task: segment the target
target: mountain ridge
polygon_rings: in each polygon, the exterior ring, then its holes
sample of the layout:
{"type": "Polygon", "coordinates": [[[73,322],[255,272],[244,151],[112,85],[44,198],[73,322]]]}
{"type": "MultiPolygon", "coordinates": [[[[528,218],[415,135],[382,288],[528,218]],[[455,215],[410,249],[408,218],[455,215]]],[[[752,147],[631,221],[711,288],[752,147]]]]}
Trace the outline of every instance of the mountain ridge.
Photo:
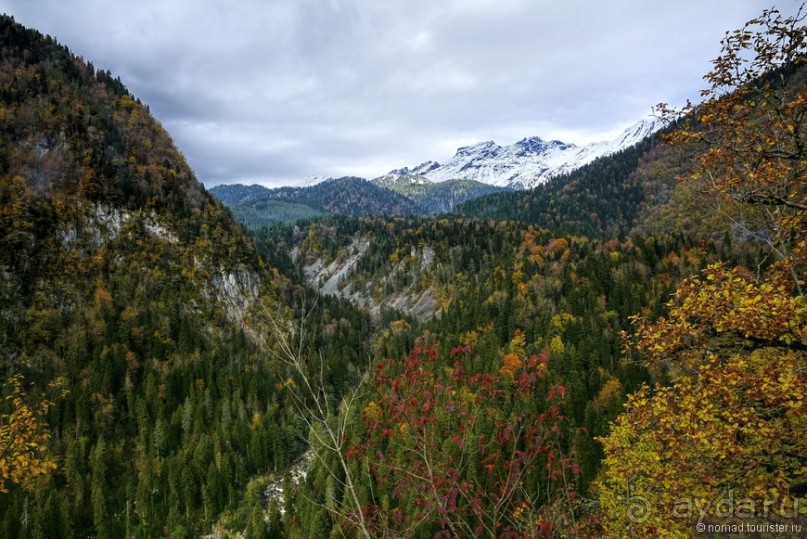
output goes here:
{"type": "Polygon", "coordinates": [[[317,213],[356,216],[375,214],[424,215],[452,212],[458,206],[487,195],[509,191],[527,191],[585,166],[600,158],[615,155],[638,144],[663,127],[659,119],[640,121],[626,129],[615,139],[580,146],[558,140],[545,140],[538,136],[525,137],[509,146],[502,146],[490,140],[458,148],[453,159],[444,165],[433,161],[426,161],[414,167],[400,167],[369,181],[358,177],[329,178],[303,187],[289,186],[270,188],[259,185],[225,184],[212,187],[211,192],[230,208],[242,223],[250,227],[258,227],[281,221],[290,222],[300,218],[315,217],[317,213]],[[266,203],[270,200],[293,205],[277,207],[266,203]]]}
{"type": "Polygon", "coordinates": [[[357,216],[373,213],[395,215],[395,214],[408,215],[418,213],[420,209],[415,202],[400,194],[373,183],[365,179],[356,177],[330,178],[307,187],[289,187],[267,188],[256,184],[245,186],[241,184],[220,185],[211,188],[210,192],[231,208],[241,206],[253,206],[261,202],[269,200],[302,205],[324,213],[357,216]]]}
{"type": "Polygon", "coordinates": [[[372,182],[408,197],[420,206],[425,214],[433,214],[451,212],[458,206],[467,201],[491,194],[507,190],[507,188],[498,187],[470,179],[453,179],[440,182],[434,182],[421,175],[412,175],[391,173],[371,180],[372,182]]]}
{"type": "Polygon", "coordinates": [[[557,140],[547,141],[538,136],[526,137],[510,145],[503,146],[489,140],[458,148],[450,161],[444,164],[433,161],[426,161],[412,168],[404,167],[392,170],[389,174],[421,175],[436,183],[452,179],[470,179],[491,185],[520,190],[530,189],[545,182],[555,176],[572,171],[601,157],[616,153],[637,143],[663,127],[662,121],[654,118],[641,120],[623,131],[620,135],[613,139],[580,146],[557,140]]]}

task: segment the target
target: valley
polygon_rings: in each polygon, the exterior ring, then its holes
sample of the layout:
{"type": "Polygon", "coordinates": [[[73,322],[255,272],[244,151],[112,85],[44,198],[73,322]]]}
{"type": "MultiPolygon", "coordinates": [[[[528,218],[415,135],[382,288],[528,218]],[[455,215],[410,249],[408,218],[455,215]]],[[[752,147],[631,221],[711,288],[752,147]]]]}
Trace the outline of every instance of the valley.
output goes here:
{"type": "Polygon", "coordinates": [[[642,120],[614,140],[579,147],[558,141],[548,143],[537,137],[522,140],[510,146],[502,147],[491,141],[458,149],[454,158],[444,166],[429,160],[410,170],[406,167],[394,170],[369,182],[360,178],[331,178],[307,187],[285,187],[270,189],[258,185],[224,184],[210,189],[248,228],[258,228],[278,222],[290,222],[323,214],[350,215],[384,214],[429,215],[451,212],[464,203],[493,193],[529,189],[543,185],[554,178],[561,178],[597,159],[623,152],[648,139],[663,126],[660,120],[642,120]]]}
{"type": "MultiPolygon", "coordinates": [[[[451,161],[400,168],[370,181],[349,175],[298,188],[223,183],[207,190],[164,128],[121,79],[78,56],[52,38],[0,14],[0,441],[0,537],[184,538],[475,537],[688,537],[697,518],[676,513],[683,500],[711,504],[729,492],[739,500],[775,500],[777,509],[806,503],[807,397],[807,204],[805,16],[766,12],[746,27],[753,40],[727,38],[701,104],[677,112],[661,107],[659,121],[642,121],[612,141],[582,146],[530,137],[508,146],[487,142],[459,148],[451,161]],[[756,58],[742,77],[732,62],[756,58]]],[[[802,526],[804,516],[783,511],[748,516],[749,520],[802,526]]]]}

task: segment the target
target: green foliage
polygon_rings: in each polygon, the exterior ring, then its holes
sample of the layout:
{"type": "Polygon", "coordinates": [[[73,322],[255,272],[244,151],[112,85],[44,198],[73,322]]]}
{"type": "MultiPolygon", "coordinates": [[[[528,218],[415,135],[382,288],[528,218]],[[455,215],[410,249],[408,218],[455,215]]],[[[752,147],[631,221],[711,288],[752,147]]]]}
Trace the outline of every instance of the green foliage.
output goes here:
{"type": "MultiPolygon", "coordinates": [[[[587,534],[579,518],[605,459],[606,470],[597,483],[607,532],[620,535],[625,488],[640,488],[660,507],[689,488],[711,497],[726,477],[746,472],[751,496],[772,485],[784,497],[803,490],[802,472],[804,304],[802,293],[805,245],[799,197],[768,214],[776,229],[761,246],[726,228],[735,215],[715,215],[694,184],[672,180],[693,170],[694,148],[664,145],[656,137],[525,193],[500,193],[462,205],[464,217],[424,218],[410,199],[354,177],[330,181],[306,189],[223,186],[214,190],[253,233],[250,241],[229,211],[203,189],[165,132],[119,80],[74,56],[50,38],[24,29],[3,15],[0,28],[0,377],[11,382],[0,438],[31,439],[18,453],[28,460],[16,468],[2,463],[5,492],[0,493],[0,536],[192,537],[216,528],[250,537],[335,537],[359,521],[380,535],[433,536],[587,534]],[[346,425],[349,437],[336,444],[342,455],[313,443],[317,456],[302,484],[293,485],[288,470],[322,430],[293,389],[305,375],[313,376],[316,396],[331,412],[365,378],[352,413],[318,418],[346,425]],[[306,282],[305,266],[345,261],[359,242],[367,246],[340,284],[381,306],[369,314],[340,297],[319,297],[306,282]],[[322,371],[290,373],[279,360],[271,330],[284,331],[290,319],[303,320],[307,336],[300,364],[322,371]],[[265,508],[263,488],[282,476],[286,499],[265,508]],[[62,376],[71,392],[45,401],[47,383],[62,376]],[[622,348],[632,320],[639,331],[636,350],[622,348]],[[427,298],[411,316],[395,309],[413,298],[427,298]],[[635,467],[645,470],[641,485],[626,482],[635,467]],[[32,384],[25,400],[14,383],[23,377],[32,384]],[[676,407],[691,420],[682,426],[666,409],[676,407]],[[361,215],[369,211],[397,216],[320,216],[323,212],[361,215]],[[673,481],[666,494],[652,488],[652,481],[673,481]],[[747,414],[737,395],[755,404],[747,414]],[[684,468],[697,473],[673,482],[684,468]],[[745,452],[757,461],[731,460],[745,452]],[[368,360],[377,369],[366,379],[368,360]],[[714,433],[708,444],[697,433],[714,433]]],[[[787,183],[803,199],[803,171],[797,165],[787,183]]],[[[464,198],[468,186],[445,182],[451,198],[464,198]]]]}
{"type": "MultiPolygon", "coordinates": [[[[580,472],[577,478],[581,492],[586,494],[601,465],[602,449],[594,438],[608,433],[608,425],[622,410],[625,395],[652,379],[647,369],[624,355],[619,336],[629,325],[629,317],[638,311],[652,317],[664,312],[664,301],[680,279],[715,259],[754,260],[754,253],[735,253],[714,242],[692,242],[682,236],[660,239],[637,236],[627,240],[594,240],[578,236],[567,236],[519,223],[460,219],[372,218],[351,219],[334,217],[290,227],[278,227],[264,237],[280,253],[299,247],[298,267],[316,258],[338,260],[356,237],[367,238],[369,246],[346,279],[355,285],[380,289],[379,295],[416,292],[432,285],[440,309],[439,316],[420,323],[389,311],[382,320],[374,345],[375,357],[394,358],[388,365],[398,365],[416,349],[416,338],[424,333],[439,340],[438,357],[447,358],[453,348],[467,346],[473,351],[463,359],[462,368],[470,375],[502,376],[521,367],[524,355],[546,354],[545,386],[562,385],[566,395],[558,409],[565,418],[563,450],[573,452],[580,472]],[[433,261],[425,267],[419,254],[429,247],[434,251],[433,261]],[[388,279],[397,274],[414,278],[388,279]]],[[[336,464],[327,460],[314,468],[296,500],[300,528],[293,528],[292,535],[311,536],[316,530],[307,526],[315,521],[335,523],[327,509],[329,503],[342,507],[340,490],[327,494],[328,470],[336,464]]],[[[376,494],[373,511],[389,512],[401,499],[376,483],[377,478],[357,464],[363,487],[376,494]]],[[[557,508],[545,499],[532,508],[550,519],[557,508]]],[[[371,391],[383,395],[390,383],[371,384],[371,391]]],[[[360,421],[354,420],[356,440],[365,440],[360,421]]],[[[543,398],[536,398],[534,409],[543,410],[543,398]]],[[[537,474],[529,480],[542,482],[537,474]]]]}
{"type": "MultiPolygon", "coordinates": [[[[284,469],[304,449],[298,421],[286,403],[279,370],[269,354],[272,344],[254,339],[253,309],[278,310],[276,300],[288,284],[281,276],[263,269],[253,244],[223,206],[205,192],[163,129],[118,80],[77,58],[55,42],[2,16],[0,24],[0,146],[4,149],[0,177],[0,355],[0,378],[18,380],[22,374],[31,384],[31,398],[41,400],[50,381],[62,376],[71,392],[17,421],[22,406],[15,405],[10,426],[20,442],[30,432],[26,479],[56,466],[48,477],[9,487],[0,497],[1,535],[14,537],[47,536],[145,537],[197,535],[210,527],[224,509],[239,504],[251,476],[284,469]],[[47,454],[39,455],[47,439],[47,454]]],[[[16,484],[18,468],[8,468],[16,484]]]]}
{"type": "Polygon", "coordinates": [[[325,213],[305,205],[271,200],[267,200],[256,203],[252,206],[240,205],[234,205],[229,208],[235,219],[244,225],[247,230],[254,231],[276,223],[291,223],[303,219],[310,219],[325,215],[325,213]]]}

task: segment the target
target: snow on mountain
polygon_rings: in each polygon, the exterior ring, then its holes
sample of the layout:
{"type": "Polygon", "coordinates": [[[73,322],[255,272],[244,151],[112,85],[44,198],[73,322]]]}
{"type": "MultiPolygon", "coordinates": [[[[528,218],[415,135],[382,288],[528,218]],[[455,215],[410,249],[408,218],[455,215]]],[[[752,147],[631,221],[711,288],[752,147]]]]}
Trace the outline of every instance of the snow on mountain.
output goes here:
{"type": "Polygon", "coordinates": [[[403,171],[409,171],[409,169],[405,167],[402,169],[397,169],[392,171],[388,174],[374,179],[373,182],[383,187],[390,188],[401,184],[410,185],[426,185],[434,183],[422,175],[416,175],[409,172],[400,172],[403,171]]]}
{"type": "Polygon", "coordinates": [[[308,187],[316,185],[333,178],[324,176],[309,176],[304,178],[300,185],[303,187],[308,187]]]}
{"type": "Polygon", "coordinates": [[[389,175],[419,176],[423,176],[441,166],[439,163],[432,161],[427,161],[411,169],[404,167],[390,171],[389,175]]]}
{"type": "Polygon", "coordinates": [[[416,202],[425,213],[429,214],[453,211],[456,206],[468,200],[505,189],[469,179],[452,179],[436,183],[423,176],[417,176],[399,172],[410,170],[406,168],[402,168],[372,180],[372,183],[400,194],[416,202]]]}
{"type": "Polygon", "coordinates": [[[454,156],[448,163],[441,165],[430,160],[411,169],[406,167],[391,171],[390,175],[411,175],[424,176],[435,183],[451,179],[471,179],[495,186],[519,189],[530,189],[554,176],[572,171],[600,157],[614,153],[631,146],[662,127],[662,123],[656,119],[641,121],[627,129],[616,139],[580,146],[555,140],[546,142],[539,137],[526,138],[508,146],[501,146],[490,140],[459,148],[454,156]]]}

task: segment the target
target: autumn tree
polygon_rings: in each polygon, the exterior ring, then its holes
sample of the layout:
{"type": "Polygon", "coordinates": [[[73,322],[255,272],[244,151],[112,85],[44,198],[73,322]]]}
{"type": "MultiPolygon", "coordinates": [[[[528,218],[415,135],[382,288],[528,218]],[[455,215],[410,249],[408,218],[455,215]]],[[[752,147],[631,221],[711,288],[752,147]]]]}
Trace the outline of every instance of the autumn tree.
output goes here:
{"type": "Polygon", "coordinates": [[[735,500],[751,500],[755,514],[766,502],[771,504],[770,518],[792,518],[794,508],[803,504],[804,460],[807,448],[803,434],[807,425],[803,408],[807,390],[803,369],[805,356],[791,351],[782,353],[771,349],[758,349],[745,358],[736,357],[727,362],[714,359],[701,366],[696,374],[672,386],[651,391],[646,387],[630,397],[625,412],[612,427],[610,435],[603,441],[606,455],[600,486],[602,508],[606,514],[605,526],[608,537],[691,536],[694,522],[700,518],[714,519],[721,500],[731,497],[735,500]]]}
{"type": "Polygon", "coordinates": [[[643,387],[629,398],[625,410],[602,440],[605,453],[604,467],[598,482],[604,532],[608,537],[692,536],[696,519],[714,519],[727,497],[744,502],[745,518],[758,517],[764,503],[769,503],[765,519],[794,518],[793,508],[804,504],[806,477],[804,430],[807,425],[804,406],[807,387],[807,298],[803,293],[807,244],[807,180],[805,176],[805,142],[807,102],[804,80],[805,29],[803,7],[794,16],[784,17],[776,10],[767,11],[724,39],[722,53],[705,79],[711,84],[702,103],[686,110],[691,121],[669,139],[675,143],[701,142],[707,146],[692,176],[681,181],[702,183],[716,201],[733,201],[749,220],[737,223],[753,234],[769,258],[753,270],[716,263],[681,283],[667,306],[668,314],[656,320],[634,317],[635,333],[625,338],[649,363],[673,381],[670,386],[643,387]]]}
{"type": "Polygon", "coordinates": [[[55,463],[43,453],[47,446],[50,435],[45,417],[52,403],[44,398],[33,406],[28,403],[28,396],[24,386],[24,378],[20,374],[12,376],[9,382],[10,392],[5,398],[5,404],[10,408],[0,415],[0,493],[7,492],[12,484],[21,484],[40,475],[46,474],[56,467],[55,463]]]}
{"type": "Polygon", "coordinates": [[[422,341],[405,360],[381,362],[376,369],[372,383],[379,393],[363,408],[366,436],[352,441],[348,455],[369,468],[371,480],[383,494],[373,498],[363,509],[374,537],[412,537],[427,533],[442,537],[550,537],[558,528],[574,529],[574,503],[578,466],[570,456],[562,437],[569,424],[559,408],[565,393],[564,386],[548,384],[544,378],[547,356],[505,358],[499,374],[471,374],[466,370],[470,352],[466,347],[455,348],[447,357],[440,357],[437,347],[422,341]],[[545,401],[545,409],[536,409],[536,402],[545,401]]]}
{"type": "MultiPolygon", "coordinates": [[[[683,118],[682,127],[667,137],[669,142],[702,145],[703,151],[691,175],[682,181],[702,184],[720,210],[730,214],[738,210],[743,216],[733,216],[735,224],[765,243],[777,260],[789,259],[788,264],[800,262],[807,254],[804,238],[807,209],[807,87],[807,28],[802,24],[807,16],[802,5],[794,16],[785,17],[776,9],[766,10],[758,17],[747,22],[742,29],[727,33],[722,42],[721,55],[713,61],[713,69],[703,77],[709,86],[701,92],[703,100],[697,105],[688,104],[682,110],[675,110],[664,104],[659,105],[659,113],[667,120],[683,118]]],[[[789,268],[799,292],[803,293],[798,275],[804,268],[798,265],[789,268]]]]}
{"type": "Polygon", "coordinates": [[[755,282],[751,273],[740,268],[730,271],[722,266],[710,266],[702,274],[683,281],[669,305],[670,314],[653,323],[635,317],[637,330],[630,343],[650,362],[666,366],[676,382],[670,387],[642,388],[629,398],[624,412],[612,426],[610,434],[602,440],[606,455],[599,485],[606,535],[614,537],[664,535],[686,537],[692,534],[693,521],[702,516],[694,508],[707,508],[707,516],[712,517],[719,501],[729,495],[761,504],[766,500],[775,500],[775,510],[791,509],[804,494],[807,417],[804,406],[807,395],[807,302],[805,296],[793,295],[791,281],[755,282]]]}

